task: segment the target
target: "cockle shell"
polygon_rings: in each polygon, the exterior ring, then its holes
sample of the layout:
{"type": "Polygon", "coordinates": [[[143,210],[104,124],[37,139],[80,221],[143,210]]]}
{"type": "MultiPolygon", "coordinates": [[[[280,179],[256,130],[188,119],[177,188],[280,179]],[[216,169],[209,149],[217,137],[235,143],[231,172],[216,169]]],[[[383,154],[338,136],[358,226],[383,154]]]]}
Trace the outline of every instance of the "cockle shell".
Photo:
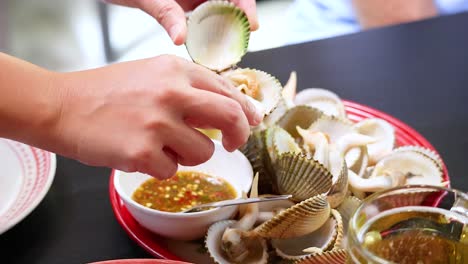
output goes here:
{"type": "Polygon", "coordinates": [[[295,100],[296,105],[308,105],[319,109],[326,114],[332,116],[337,116],[342,118],[346,118],[345,108],[340,98],[334,93],[328,90],[323,89],[319,88],[309,88],[301,91],[296,95],[295,100]]]}
{"type": "Polygon", "coordinates": [[[402,146],[393,150],[393,152],[401,152],[412,151],[420,153],[432,159],[441,169],[442,171],[443,167],[443,163],[441,157],[434,151],[430,149],[419,146],[402,146]]]}
{"type": "Polygon", "coordinates": [[[276,166],[276,180],[278,191],[282,194],[289,194],[293,195],[292,200],[297,201],[302,201],[319,194],[327,193],[330,189],[332,184],[332,174],[318,162],[311,159],[307,159],[304,155],[300,154],[284,153],[279,156],[276,166]]]}
{"type": "Polygon", "coordinates": [[[238,87],[241,91],[262,104],[264,110],[267,115],[273,111],[280,101],[282,86],[276,78],[265,72],[259,70],[247,68],[239,68],[239,69],[223,72],[222,75],[230,80],[234,86],[238,87]]]}
{"type": "Polygon", "coordinates": [[[443,185],[443,173],[439,165],[431,158],[419,152],[411,151],[396,151],[386,156],[377,163],[369,179],[386,176],[391,175],[389,176],[403,174],[405,180],[404,184],[410,184],[443,185]]]}
{"type": "Polygon", "coordinates": [[[299,260],[293,263],[296,264],[345,264],[346,262],[347,257],[347,253],[345,249],[336,249],[338,250],[327,251],[322,253],[314,254],[310,255],[299,260]]]}
{"type": "Polygon", "coordinates": [[[331,153],[330,158],[330,164],[337,164],[332,166],[330,170],[332,175],[332,186],[328,194],[327,198],[332,208],[336,208],[343,200],[345,198],[348,191],[348,170],[344,157],[331,153]]]}
{"type": "Polygon", "coordinates": [[[326,198],[326,195],[323,194],[312,197],[293,206],[281,212],[270,220],[255,228],[254,231],[259,235],[266,238],[289,238],[301,236],[313,232],[322,226],[329,217],[330,213],[330,206],[326,198]]]}
{"type": "Polygon", "coordinates": [[[311,254],[316,254],[316,253],[340,248],[343,240],[343,223],[340,214],[335,210],[331,210],[331,214],[323,225],[318,229],[313,232],[307,234],[299,237],[286,239],[272,239],[272,245],[279,256],[286,259],[291,259],[291,260],[303,258],[311,254]]]}
{"type": "MultiPolygon", "coordinates": [[[[259,203],[259,214],[257,218],[256,225],[261,224],[271,219],[275,216],[291,207],[295,205],[295,203],[291,201],[287,200],[279,200],[275,201],[272,201],[259,203]]],[[[260,197],[262,196],[264,195],[260,195],[260,197]]]]}

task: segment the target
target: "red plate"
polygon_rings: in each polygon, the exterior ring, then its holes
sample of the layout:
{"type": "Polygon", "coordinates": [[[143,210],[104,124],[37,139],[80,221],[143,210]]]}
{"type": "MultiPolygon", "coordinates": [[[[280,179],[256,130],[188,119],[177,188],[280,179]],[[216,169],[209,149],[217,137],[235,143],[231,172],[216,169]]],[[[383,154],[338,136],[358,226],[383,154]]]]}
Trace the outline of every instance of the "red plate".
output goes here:
{"type": "MultiPolygon", "coordinates": [[[[156,257],[175,260],[196,261],[196,263],[207,263],[203,260],[197,261],[190,257],[197,254],[196,243],[168,241],[166,238],[162,238],[150,232],[139,225],[126,209],[114,188],[113,184],[113,172],[112,172],[109,185],[111,202],[115,215],[118,221],[132,239],[148,252],[156,257]]],[[[432,145],[421,135],[412,128],[395,118],[372,108],[348,101],[344,101],[345,106],[347,113],[349,119],[356,122],[367,118],[376,117],[385,120],[395,127],[397,146],[409,145],[422,146],[430,149],[436,151],[432,145]]],[[[449,181],[448,173],[445,164],[443,164],[444,174],[444,181],[449,181]]]]}

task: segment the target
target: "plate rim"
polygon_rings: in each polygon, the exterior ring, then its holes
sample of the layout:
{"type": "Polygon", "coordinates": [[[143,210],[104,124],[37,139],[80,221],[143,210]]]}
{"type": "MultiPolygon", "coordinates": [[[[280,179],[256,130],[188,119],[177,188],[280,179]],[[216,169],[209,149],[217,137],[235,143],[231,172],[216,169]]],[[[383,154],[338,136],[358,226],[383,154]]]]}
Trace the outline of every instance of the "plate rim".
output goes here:
{"type": "Polygon", "coordinates": [[[21,144],[31,149],[31,150],[35,150],[47,154],[49,157],[49,171],[46,177],[47,177],[44,187],[38,194],[34,200],[17,216],[10,221],[6,222],[5,226],[0,227],[0,235],[6,232],[11,229],[22,221],[36,209],[37,207],[43,200],[50,189],[56,174],[56,167],[57,163],[56,154],[48,151],[19,142],[10,139],[0,138],[0,140],[5,141],[13,142],[21,144]]]}
{"type": "MultiPolygon", "coordinates": [[[[147,252],[152,255],[159,258],[182,261],[186,261],[177,256],[158,243],[146,237],[146,233],[144,234],[145,238],[140,238],[138,234],[128,226],[121,212],[121,207],[125,207],[122,202],[113,185],[114,169],[112,169],[109,179],[109,196],[112,209],[117,220],[120,225],[131,239],[147,252]]],[[[440,156],[439,152],[434,147],[422,134],[402,121],[386,113],[369,106],[364,105],[359,103],[347,100],[342,100],[345,106],[346,112],[355,115],[356,113],[362,116],[382,118],[393,126],[398,128],[413,137],[419,144],[428,148],[435,152],[440,156]]],[[[443,159],[442,158],[444,180],[448,183],[445,187],[450,188],[450,179],[447,167],[443,159]]],[[[148,231],[147,231],[148,236],[158,236],[148,231]]]]}

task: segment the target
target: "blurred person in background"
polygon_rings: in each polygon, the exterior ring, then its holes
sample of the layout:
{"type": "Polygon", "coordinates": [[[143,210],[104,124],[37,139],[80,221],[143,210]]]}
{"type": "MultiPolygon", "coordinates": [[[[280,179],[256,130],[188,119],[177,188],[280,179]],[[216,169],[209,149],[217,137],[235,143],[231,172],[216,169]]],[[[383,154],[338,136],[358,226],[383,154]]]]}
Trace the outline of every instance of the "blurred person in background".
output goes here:
{"type": "Polygon", "coordinates": [[[438,15],[449,14],[468,10],[468,0],[295,0],[291,5],[286,14],[283,32],[285,44],[290,44],[308,41],[356,32],[356,31],[401,23],[410,22],[433,17],[438,15]]]}
{"type": "MultiPolygon", "coordinates": [[[[246,142],[250,131],[249,125],[258,125],[263,117],[247,99],[224,78],[199,65],[174,56],[167,55],[135,61],[120,63],[85,71],[62,73],[50,71],[0,52],[0,136],[45,149],[80,161],[90,165],[110,167],[125,171],[139,171],[163,179],[172,176],[176,171],[178,165],[195,165],[210,159],[214,150],[213,141],[194,128],[219,128],[223,134],[223,145],[229,151],[233,151],[246,142]]],[[[165,28],[176,46],[184,43],[187,32],[184,10],[189,10],[204,1],[180,0],[108,0],[112,3],[139,8],[151,15],[165,28]]],[[[252,31],[258,27],[254,0],[231,0],[248,14],[252,31]]]]}

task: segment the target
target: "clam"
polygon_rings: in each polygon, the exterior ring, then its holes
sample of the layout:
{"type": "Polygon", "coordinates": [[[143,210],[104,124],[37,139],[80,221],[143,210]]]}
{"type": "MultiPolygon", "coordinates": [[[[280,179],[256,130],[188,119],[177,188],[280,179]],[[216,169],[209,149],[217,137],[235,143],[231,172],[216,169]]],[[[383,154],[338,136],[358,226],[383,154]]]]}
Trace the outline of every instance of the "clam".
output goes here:
{"type": "Polygon", "coordinates": [[[441,169],[442,171],[443,167],[443,163],[441,157],[434,151],[430,149],[419,146],[401,146],[403,147],[399,147],[393,150],[395,152],[402,152],[411,151],[420,153],[426,156],[434,161],[441,169]]]}
{"type": "Polygon", "coordinates": [[[292,200],[297,201],[302,201],[319,194],[327,193],[330,189],[332,184],[332,174],[322,165],[318,162],[314,160],[306,158],[303,154],[284,153],[279,156],[278,161],[275,167],[276,169],[276,182],[278,190],[280,194],[293,194],[292,200]]]}
{"type": "Polygon", "coordinates": [[[403,184],[439,185],[443,185],[443,172],[437,162],[422,153],[414,151],[396,151],[380,160],[376,165],[369,178],[369,180],[377,179],[383,177],[402,177],[399,175],[403,175],[404,180],[403,184]]]}
{"type": "Polygon", "coordinates": [[[326,198],[326,195],[323,194],[312,197],[293,206],[281,212],[277,215],[255,228],[255,232],[259,235],[266,238],[289,238],[298,237],[312,232],[320,228],[327,220],[330,214],[330,206],[326,198]]]}
{"type": "Polygon", "coordinates": [[[346,114],[344,106],[340,98],[334,93],[328,90],[323,89],[319,88],[309,88],[301,91],[297,94],[294,101],[296,105],[307,105],[316,108],[320,110],[324,113],[330,116],[336,116],[342,118],[346,118],[346,114]]]}
{"type": "Polygon", "coordinates": [[[322,226],[315,231],[302,236],[288,239],[272,239],[272,245],[275,249],[276,253],[283,258],[293,260],[301,259],[310,255],[320,253],[329,250],[340,249],[343,238],[343,223],[340,215],[337,211],[332,209],[331,214],[322,226]]]}
{"type": "Polygon", "coordinates": [[[261,105],[261,107],[256,106],[261,109],[266,114],[270,114],[277,106],[281,98],[281,94],[282,86],[276,78],[265,72],[259,70],[247,68],[239,68],[239,69],[222,72],[222,75],[230,80],[235,87],[245,94],[257,105],[261,105]]]}
{"type": "Polygon", "coordinates": [[[393,126],[384,120],[376,118],[369,118],[355,124],[354,126],[360,134],[366,135],[371,137],[375,139],[375,142],[367,145],[367,149],[368,151],[370,164],[374,164],[383,157],[388,154],[392,152],[395,144],[395,132],[393,126]]]}

